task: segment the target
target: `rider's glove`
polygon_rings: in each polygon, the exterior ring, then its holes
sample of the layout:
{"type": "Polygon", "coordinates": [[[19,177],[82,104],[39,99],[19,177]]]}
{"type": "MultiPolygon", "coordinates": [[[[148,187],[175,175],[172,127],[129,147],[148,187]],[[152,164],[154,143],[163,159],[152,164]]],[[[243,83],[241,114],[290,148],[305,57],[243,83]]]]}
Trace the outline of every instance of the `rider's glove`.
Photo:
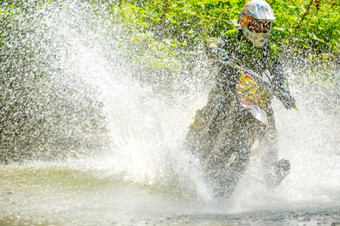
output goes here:
{"type": "Polygon", "coordinates": [[[286,109],[296,108],[295,103],[295,99],[288,93],[290,92],[286,92],[282,93],[282,94],[278,96],[279,100],[282,102],[286,109]]]}
{"type": "Polygon", "coordinates": [[[221,48],[210,48],[209,51],[209,56],[210,56],[218,60],[226,61],[228,60],[228,56],[225,50],[221,48]]]}

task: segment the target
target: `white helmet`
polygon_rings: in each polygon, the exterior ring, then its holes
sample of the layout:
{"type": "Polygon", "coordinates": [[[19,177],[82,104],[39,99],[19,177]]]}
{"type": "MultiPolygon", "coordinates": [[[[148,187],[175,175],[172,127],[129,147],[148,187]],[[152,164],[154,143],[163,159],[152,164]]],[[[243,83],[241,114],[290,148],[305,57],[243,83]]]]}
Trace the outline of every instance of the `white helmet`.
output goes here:
{"type": "Polygon", "coordinates": [[[274,12],[270,6],[266,1],[262,0],[252,0],[246,4],[243,10],[239,15],[238,23],[242,26],[242,30],[247,39],[253,43],[256,47],[261,48],[264,46],[265,42],[267,42],[269,38],[269,34],[271,29],[271,22],[275,20],[274,12]]]}

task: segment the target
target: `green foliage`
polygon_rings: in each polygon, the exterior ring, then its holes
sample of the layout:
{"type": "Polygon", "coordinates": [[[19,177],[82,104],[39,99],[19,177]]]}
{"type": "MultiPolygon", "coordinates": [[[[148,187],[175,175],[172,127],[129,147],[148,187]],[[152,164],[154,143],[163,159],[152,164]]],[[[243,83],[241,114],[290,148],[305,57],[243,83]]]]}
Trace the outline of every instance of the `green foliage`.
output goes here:
{"type": "MultiPolygon", "coordinates": [[[[338,40],[340,39],[339,29],[340,19],[339,6],[333,5],[323,1],[319,10],[313,5],[310,11],[309,11],[305,20],[298,31],[294,43],[295,47],[305,49],[313,48],[317,52],[325,53],[325,52],[337,54],[339,53],[339,44],[338,40]]],[[[277,19],[274,24],[274,28],[271,37],[276,43],[281,44],[281,42],[288,40],[301,20],[301,16],[305,13],[307,2],[299,0],[300,1],[282,1],[272,5],[276,15],[277,19]]]]}
{"type": "MultiPolygon", "coordinates": [[[[153,39],[161,40],[165,38],[171,39],[175,47],[179,44],[185,44],[189,47],[204,43],[221,35],[228,30],[237,28],[237,16],[247,1],[225,0],[165,0],[143,1],[129,0],[131,1],[122,1],[121,4],[115,6],[111,9],[117,13],[129,28],[145,33],[150,31],[154,34],[153,39]]],[[[297,30],[297,33],[292,42],[293,47],[304,51],[312,49],[313,52],[339,54],[339,35],[340,14],[339,6],[331,2],[321,1],[319,6],[313,4],[305,19],[297,30]]],[[[273,25],[271,37],[276,46],[280,47],[287,43],[298,26],[302,16],[306,11],[308,2],[304,0],[268,0],[276,14],[276,20],[273,25]]]]}

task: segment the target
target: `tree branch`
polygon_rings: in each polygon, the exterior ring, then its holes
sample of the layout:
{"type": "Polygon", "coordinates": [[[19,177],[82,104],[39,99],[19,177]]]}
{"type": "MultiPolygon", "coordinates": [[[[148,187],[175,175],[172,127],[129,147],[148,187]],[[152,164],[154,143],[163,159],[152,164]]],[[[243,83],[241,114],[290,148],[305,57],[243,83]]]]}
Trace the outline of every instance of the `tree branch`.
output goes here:
{"type": "Polygon", "coordinates": [[[166,18],[166,14],[168,13],[169,9],[169,0],[163,0],[163,10],[162,19],[161,19],[163,23],[165,22],[166,18]]]}
{"type": "Polygon", "coordinates": [[[307,9],[305,13],[303,15],[298,25],[295,29],[294,33],[293,34],[289,40],[288,42],[288,46],[290,44],[292,39],[293,39],[300,27],[303,21],[308,13],[310,9],[312,4],[313,4],[314,0],[311,0],[307,7],[307,9]]]}

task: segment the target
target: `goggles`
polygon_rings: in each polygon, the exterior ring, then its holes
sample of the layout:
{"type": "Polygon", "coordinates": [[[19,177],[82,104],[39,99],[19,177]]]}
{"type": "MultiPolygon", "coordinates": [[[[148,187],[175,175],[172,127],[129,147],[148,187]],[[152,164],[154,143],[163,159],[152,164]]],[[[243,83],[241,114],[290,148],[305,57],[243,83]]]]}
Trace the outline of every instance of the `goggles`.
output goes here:
{"type": "Polygon", "coordinates": [[[249,22],[247,26],[248,26],[249,31],[256,33],[268,33],[270,31],[271,27],[271,22],[269,21],[263,21],[257,20],[252,18],[250,22],[249,22]]]}
{"type": "Polygon", "coordinates": [[[247,15],[241,14],[239,16],[239,22],[241,26],[247,26],[247,27],[251,32],[258,33],[267,33],[270,31],[272,22],[270,21],[257,20],[247,15]]]}

